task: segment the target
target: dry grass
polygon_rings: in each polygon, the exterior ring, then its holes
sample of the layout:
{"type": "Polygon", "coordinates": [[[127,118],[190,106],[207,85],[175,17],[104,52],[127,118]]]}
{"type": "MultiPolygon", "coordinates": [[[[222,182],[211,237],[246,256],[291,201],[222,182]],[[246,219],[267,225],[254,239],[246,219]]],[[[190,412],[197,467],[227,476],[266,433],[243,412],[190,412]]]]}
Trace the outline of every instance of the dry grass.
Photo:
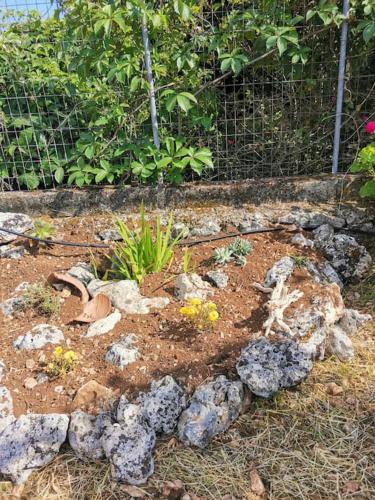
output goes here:
{"type": "MultiPolygon", "coordinates": [[[[292,391],[283,391],[270,401],[256,399],[249,413],[244,416],[224,435],[215,441],[204,451],[183,447],[171,448],[166,441],[159,444],[156,453],[156,472],[144,489],[147,498],[161,498],[160,489],[165,480],[181,479],[189,493],[193,493],[204,499],[220,499],[229,494],[238,499],[251,500],[255,498],[250,488],[249,473],[254,466],[264,481],[270,499],[334,499],[355,498],[366,499],[375,498],[375,444],[374,421],[375,371],[374,363],[375,347],[374,337],[375,324],[356,337],[357,356],[352,363],[341,363],[333,359],[317,364],[308,380],[292,391]],[[343,388],[343,393],[337,396],[329,396],[326,391],[326,384],[333,381],[343,388]]],[[[108,463],[84,464],[68,452],[58,457],[50,466],[32,476],[24,492],[24,498],[43,500],[107,500],[128,498],[122,488],[111,480],[108,463]]]]}
{"type": "Polygon", "coordinates": [[[24,293],[24,310],[32,312],[35,311],[50,318],[58,317],[61,309],[61,301],[59,297],[48,283],[40,282],[28,286],[24,293]]]}

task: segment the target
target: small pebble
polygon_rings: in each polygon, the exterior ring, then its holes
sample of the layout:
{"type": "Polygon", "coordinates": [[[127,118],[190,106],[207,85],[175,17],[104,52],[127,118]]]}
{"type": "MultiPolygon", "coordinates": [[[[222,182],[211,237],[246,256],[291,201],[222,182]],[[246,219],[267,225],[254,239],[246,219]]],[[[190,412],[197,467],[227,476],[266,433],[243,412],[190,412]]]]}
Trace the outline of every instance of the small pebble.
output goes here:
{"type": "Polygon", "coordinates": [[[31,377],[27,377],[24,381],[24,386],[25,388],[30,390],[34,388],[38,383],[36,379],[31,377]]]}

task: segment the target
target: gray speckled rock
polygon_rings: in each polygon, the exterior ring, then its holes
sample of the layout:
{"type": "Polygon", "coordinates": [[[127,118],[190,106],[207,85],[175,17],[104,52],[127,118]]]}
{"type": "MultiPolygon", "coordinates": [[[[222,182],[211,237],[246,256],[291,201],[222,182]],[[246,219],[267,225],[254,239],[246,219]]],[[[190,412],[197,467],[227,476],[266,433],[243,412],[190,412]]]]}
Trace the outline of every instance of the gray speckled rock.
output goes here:
{"type": "Polygon", "coordinates": [[[230,381],[223,375],[218,377],[213,381],[201,386],[194,392],[189,406],[181,414],[178,424],[178,431],[179,439],[185,444],[204,448],[214,436],[226,430],[240,415],[245,395],[243,384],[239,381],[230,381]]]}
{"type": "Polygon", "coordinates": [[[144,417],[141,407],[133,404],[128,404],[124,410],[122,423],[106,424],[102,439],[102,443],[105,454],[110,462],[112,475],[115,480],[122,482],[127,482],[133,485],[144,484],[154,471],[154,461],[152,456],[152,452],[155,445],[156,439],[154,430],[150,428],[144,417]]]}
{"type": "Polygon", "coordinates": [[[11,316],[16,312],[20,310],[21,310],[24,305],[25,301],[24,301],[23,297],[13,297],[8,299],[1,303],[0,304],[0,309],[5,316],[11,316]]]}
{"type": "Polygon", "coordinates": [[[327,261],[318,263],[319,262],[313,262],[308,260],[305,267],[309,272],[314,280],[318,283],[323,284],[336,283],[341,290],[344,285],[338,274],[332,266],[327,261]]]}
{"type": "Polygon", "coordinates": [[[1,245],[0,248],[0,258],[14,259],[18,259],[23,257],[25,253],[25,248],[22,246],[15,246],[8,244],[10,245],[1,245]]]}
{"type": "Polygon", "coordinates": [[[84,337],[88,338],[105,334],[111,331],[115,326],[121,319],[121,313],[116,309],[115,311],[106,317],[95,322],[90,325],[84,337]]]}
{"type": "Polygon", "coordinates": [[[324,224],[329,224],[336,228],[340,228],[344,227],[345,223],[345,218],[339,217],[321,212],[317,212],[301,209],[297,209],[284,216],[279,219],[279,222],[284,222],[294,224],[298,226],[306,226],[310,228],[315,228],[320,226],[324,224]]]}
{"type": "MultiPolygon", "coordinates": [[[[0,386],[0,433],[11,423],[15,420],[13,413],[13,402],[11,394],[9,390],[4,386],[0,386]]],[[[1,448],[0,451],[1,453],[1,448]]]]}
{"type": "Polygon", "coordinates": [[[312,362],[308,354],[301,349],[296,342],[289,340],[276,343],[269,342],[266,338],[262,338],[252,341],[248,345],[242,352],[236,367],[241,380],[247,385],[251,392],[259,396],[269,398],[279,390],[293,386],[298,384],[305,379],[312,368],[312,362]]]}
{"type": "Polygon", "coordinates": [[[7,426],[0,435],[0,473],[9,478],[16,484],[21,484],[26,481],[32,472],[38,468],[46,465],[54,459],[66,438],[69,421],[68,415],[52,414],[34,414],[22,415],[7,426]]]}
{"type": "Polygon", "coordinates": [[[345,309],[343,315],[338,324],[346,334],[350,336],[354,335],[357,331],[363,324],[372,320],[372,316],[368,314],[363,314],[358,311],[354,309],[345,309]]]}
{"type": "Polygon", "coordinates": [[[191,229],[190,234],[191,236],[204,237],[212,235],[217,233],[220,232],[221,228],[217,221],[211,220],[206,220],[201,223],[198,227],[195,227],[191,229]]]}
{"type": "Polygon", "coordinates": [[[151,382],[151,390],[147,393],[141,393],[138,400],[143,409],[144,414],[147,421],[151,427],[155,432],[168,434],[172,433],[176,426],[179,416],[186,406],[187,402],[185,391],[181,387],[171,376],[168,375],[159,380],[151,382]]]}
{"type": "Polygon", "coordinates": [[[138,359],[140,355],[137,347],[134,346],[135,341],[136,343],[137,338],[134,334],[130,334],[122,337],[116,342],[111,345],[108,349],[105,358],[106,361],[109,362],[122,369],[129,364],[134,362],[138,359]]]}
{"type": "Polygon", "coordinates": [[[44,347],[48,344],[59,344],[64,341],[64,336],[62,331],[58,328],[54,326],[47,324],[39,324],[23,335],[18,336],[13,343],[14,347],[17,349],[23,350],[40,349],[44,347]]]}
{"type": "Polygon", "coordinates": [[[311,308],[306,310],[296,310],[295,315],[287,320],[288,325],[291,329],[296,340],[300,338],[299,345],[308,355],[311,359],[320,360],[324,359],[327,329],[324,323],[324,317],[322,313],[316,309],[311,308]]]}
{"type": "Polygon", "coordinates": [[[314,242],[311,240],[307,238],[302,234],[300,233],[296,233],[291,239],[291,243],[297,246],[304,248],[313,248],[314,246],[314,242]]]}
{"type": "Polygon", "coordinates": [[[318,228],[314,231],[315,237],[315,244],[321,250],[323,254],[330,262],[333,267],[344,281],[350,280],[351,278],[360,279],[364,277],[371,267],[372,261],[371,257],[364,246],[358,244],[354,237],[344,234],[334,234],[332,226],[326,225],[318,228]]]}
{"type": "Polygon", "coordinates": [[[354,351],[352,342],[348,335],[344,331],[343,329],[338,326],[331,327],[331,329],[327,338],[327,348],[326,346],[327,353],[335,355],[341,361],[350,361],[354,356],[354,351]]]}
{"type": "Polygon", "coordinates": [[[212,288],[210,284],[202,280],[200,276],[194,273],[190,274],[184,273],[177,276],[175,283],[175,291],[174,293],[177,299],[184,301],[193,298],[197,298],[206,299],[208,296],[213,294],[212,288]]]}
{"type": "Polygon", "coordinates": [[[295,266],[294,260],[290,256],[286,256],[281,259],[273,264],[273,265],[267,272],[264,281],[264,287],[271,287],[276,284],[278,280],[282,277],[289,278],[293,271],[295,266]]]}
{"type": "Polygon", "coordinates": [[[227,274],[222,271],[218,271],[212,270],[214,271],[209,271],[206,275],[211,284],[218,288],[225,288],[228,284],[229,279],[227,274]]]}
{"type": "Polygon", "coordinates": [[[67,275],[68,274],[76,278],[80,281],[85,285],[86,285],[95,279],[95,275],[94,275],[92,266],[90,264],[82,262],[83,263],[78,263],[78,264],[67,271],[67,275]]]}
{"type": "Polygon", "coordinates": [[[99,232],[98,235],[101,240],[108,241],[122,241],[122,238],[116,229],[107,229],[99,232]]]}
{"type": "Polygon", "coordinates": [[[268,220],[263,214],[258,212],[254,212],[254,213],[246,215],[246,217],[239,223],[238,228],[239,232],[244,233],[254,230],[264,228],[269,226],[268,220]]]}
{"type": "Polygon", "coordinates": [[[82,460],[91,460],[95,461],[104,458],[104,451],[101,440],[104,429],[106,424],[111,423],[110,416],[106,413],[101,413],[98,415],[91,415],[80,410],[76,410],[71,414],[68,434],[69,444],[77,456],[82,460]]]}
{"type": "MultiPolygon", "coordinates": [[[[0,212],[0,227],[3,227],[5,229],[14,230],[22,233],[29,230],[33,227],[33,223],[31,218],[24,214],[18,213],[4,212],[0,212]]],[[[6,232],[0,231],[0,243],[6,243],[16,240],[17,236],[6,232]]]]}
{"type": "Polygon", "coordinates": [[[5,364],[1,359],[0,362],[0,382],[5,378],[7,371],[7,369],[5,364]]]}
{"type": "Polygon", "coordinates": [[[140,293],[138,285],[134,280],[122,280],[117,282],[94,280],[89,283],[87,288],[90,295],[93,297],[100,293],[106,295],[111,299],[112,305],[116,308],[124,311],[129,314],[148,314],[151,308],[164,308],[171,301],[166,297],[155,297],[151,298],[143,297],[140,293]]]}

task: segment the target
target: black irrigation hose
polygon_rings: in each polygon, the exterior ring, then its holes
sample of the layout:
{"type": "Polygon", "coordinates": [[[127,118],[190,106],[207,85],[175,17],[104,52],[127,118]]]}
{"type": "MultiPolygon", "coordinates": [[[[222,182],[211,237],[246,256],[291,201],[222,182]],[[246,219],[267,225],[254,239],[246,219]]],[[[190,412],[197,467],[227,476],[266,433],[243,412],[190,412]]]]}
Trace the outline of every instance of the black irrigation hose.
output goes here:
{"type": "MultiPolygon", "coordinates": [[[[96,248],[109,248],[112,246],[107,244],[85,243],[76,243],[60,240],[44,239],[29,235],[13,230],[0,227],[0,232],[4,232],[35,241],[49,245],[59,245],[71,247],[96,248]]],[[[265,228],[250,230],[242,233],[240,232],[231,233],[224,235],[197,240],[193,240],[187,241],[183,240],[177,243],[180,246],[193,246],[202,243],[224,239],[248,234],[252,234],[285,230],[284,226],[275,228],[265,228]]]]}
{"type": "MultiPolygon", "coordinates": [[[[281,223],[284,225],[271,228],[263,228],[250,230],[243,232],[236,232],[223,235],[205,238],[198,240],[183,240],[177,243],[181,246],[189,247],[204,243],[251,234],[255,234],[284,231],[288,229],[283,226],[293,226],[293,230],[312,230],[316,227],[304,226],[297,227],[291,223],[281,223]]],[[[29,235],[13,230],[0,227],[0,232],[8,233],[17,236],[49,245],[58,245],[71,247],[90,248],[110,248],[112,245],[95,243],[76,243],[59,240],[54,240],[44,239],[29,235]]],[[[373,236],[375,235],[375,231],[366,231],[358,229],[357,230],[348,228],[340,228],[340,230],[356,232],[373,236]]]]}

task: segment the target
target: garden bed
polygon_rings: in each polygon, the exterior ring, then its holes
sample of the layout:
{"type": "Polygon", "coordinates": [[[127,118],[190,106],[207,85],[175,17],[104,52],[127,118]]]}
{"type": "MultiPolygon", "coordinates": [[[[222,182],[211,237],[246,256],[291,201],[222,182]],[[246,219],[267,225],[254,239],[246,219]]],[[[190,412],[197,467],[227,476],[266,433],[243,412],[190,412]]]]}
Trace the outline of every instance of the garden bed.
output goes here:
{"type": "MultiPolygon", "coordinates": [[[[51,321],[36,311],[26,311],[18,313],[13,318],[3,318],[0,332],[2,360],[13,369],[8,376],[8,383],[13,389],[13,398],[16,414],[31,412],[71,412],[75,392],[86,382],[93,379],[106,386],[133,397],[140,391],[146,390],[152,380],[170,374],[186,386],[190,393],[207,378],[219,373],[233,375],[235,364],[242,348],[259,332],[267,316],[264,306],[267,297],[253,287],[253,282],[262,282],[265,274],[275,261],[286,255],[308,255],[313,259],[319,259],[315,251],[303,252],[289,243],[290,232],[248,235],[243,237],[253,245],[253,251],[244,267],[231,263],[222,268],[229,277],[229,285],[223,289],[215,289],[213,299],[217,305],[220,315],[220,319],[214,330],[203,333],[197,332],[184,322],[179,310],[182,304],[173,296],[174,282],[173,275],[162,273],[147,276],[141,287],[141,293],[147,297],[165,296],[171,300],[170,304],[162,310],[155,309],[147,315],[124,314],[111,332],[97,337],[84,338],[88,325],[70,322],[80,310],[79,297],[73,295],[65,299],[60,315],[51,321]],[[81,357],[74,370],[61,379],[47,381],[31,389],[24,388],[24,381],[29,377],[34,377],[44,369],[39,363],[40,351],[16,351],[11,344],[18,335],[41,323],[50,323],[62,329],[68,346],[81,357]],[[123,335],[133,333],[138,337],[137,346],[142,357],[122,370],[105,361],[105,352],[109,346],[123,335]],[[63,385],[63,394],[56,393],[55,388],[63,385]],[[26,365],[32,366],[31,359],[36,365],[29,370],[26,365]]],[[[90,262],[90,253],[84,249],[75,249],[56,246],[51,248],[40,248],[37,253],[27,255],[19,260],[11,260],[1,267],[2,299],[8,298],[22,281],[32,283],[46,281],[51,272],[66,271],[79,262],[90,262]]],[[[226,246],[231,240],[223,240],[218,242],[204,243],[192,248],[193,260],[199,274],[204,276],[208,271],[219,268],[212,260],[213,249],[226,246]]],[[[60,224],[59,236],[65,240],[81,242],[92,242],[94,231],[81,219],[74,220],[68,219],[60,224]]],[[[301,267],[292,277],[290,287],[307,291],[311,286],[311,280],[307,272],[301,267]]],[[[171,271],[177,273],[181,259],[182,250],[178,248],[171,271]]],[[[54,346],[50,345],[42,349],[47,358],[51,357],[54,346]]],[[[303,299],[294,305],[299,306],[303,299]]]]}
{"type": "MultiPolygon", "coordinates": [[[[363,279],[371,268],[371,256],[347,231],[373,231],[374,223],[367,212],[344,206],[339,213],[326,207],[324,212],[311,207],[266,206],[255,212],[252,208],[230,209],[222,207],[175,211],[176,229],[189,228],[190,263],[183,265],[186,245],[176,247],[173,263],[166,270],[147,275],[138,288],[123,278],[119,283],[102,281],[111,264],[105,256],[113,251],[109,248],[86,248],[28,244],[24,237],[14,241],[5,250],[18,258],[3,258],[0,273],[1,284],[0,377],[6,389],[0,387],[0,411],[9,391],[13,402],[13,415],[0,415],[0,446],[14,447],[10,428],[29,424],[23,418],[29,415],[43,435],[51,424],[53,433],[51,451],[67,439],[79,458],[94,459],[107,457],[111,461],[113,478],[133,484],[143,484],[153,472],[152,452],[156,437],[178,429],[177,435],[184,444],[205,447],[212,438],[225,430],[243,413],[249,412],[251,395],[269,398],[281,389],[297,385],[309,374],[315,361],[334,356],[343,361],[352,360],[354,353],[351,337],[371,316],[345,308],[340,289],[353,278],[363,279]],[[106,294],[113,306],[108,316],[90,325],[75,320],[84,305],[74,286],[52,286],[47,280],[52,273],[76,272],[79,266],[80,281],[92,296],[106,294]],[[212,302],[220,315],[211,328],[196,328],[182,312],[190,297],[201,297],[212,302]],[[234,256],[226,265],[213,257],[234,241],[239,230],[243,245],[250,244],[250,251],[244,260],[234,256]],[[74,353],[76,361],[67,373],[51,375],[49,365],[60,348],[74,353]],[[38,283],[49,300],[48,313],[35,303],[30,303],[30,291],[38,283]],[[110,418],[88,449],[86,426],[99,425],[101,418],[110,418]],[[49,339],[40,346],[33,345],[36,330],[47,323],[49,339]],[[119,358],[107,356],[125,338],[125,363],[119,368],[119,358]],[[135,449],[140,468],[131,460],[135,449]],[[276,232],[262,232],[262,228],[274,229],[281,223],[276,232]],[[129,302],[126,295],[130,290],[136,294],[129,302]],[[219,271],[220,279],[213,279],[213,271],[219,271]],[[132,447],[119,454],[120,446],[132,447]],[[104,328],[101,321],[114,322],[104,328]],[[303,231],[302,226],[309,227],[315,231],[303,231]],[[126,464],[116,462],[121,455],[126,464]],[[187,282],[194,290],[187,293],[187,282]],[[124,434],[117,434],[124,424],[124,434]],[[6,308],[15,306],[11,314],[6,308]]],[[[97,243],[104,230],[113,229],[113,217],[103,216],[53,219],[57,233],[54,238],[79,243],[97,243]]],[[[16,482],[24,482],[30,471],[11,456],[0,462],[4,474],[16,482]]],[[[25,441],[32,439],[34,430],[26,428],[25,441]]],[[[51,460],[42,454],[40,465],[51,460]]],[[[164,228],[167,214],[161,212],[164,228]]],[[[118,218],[130,219],[128,214],[118,218]]]]}

